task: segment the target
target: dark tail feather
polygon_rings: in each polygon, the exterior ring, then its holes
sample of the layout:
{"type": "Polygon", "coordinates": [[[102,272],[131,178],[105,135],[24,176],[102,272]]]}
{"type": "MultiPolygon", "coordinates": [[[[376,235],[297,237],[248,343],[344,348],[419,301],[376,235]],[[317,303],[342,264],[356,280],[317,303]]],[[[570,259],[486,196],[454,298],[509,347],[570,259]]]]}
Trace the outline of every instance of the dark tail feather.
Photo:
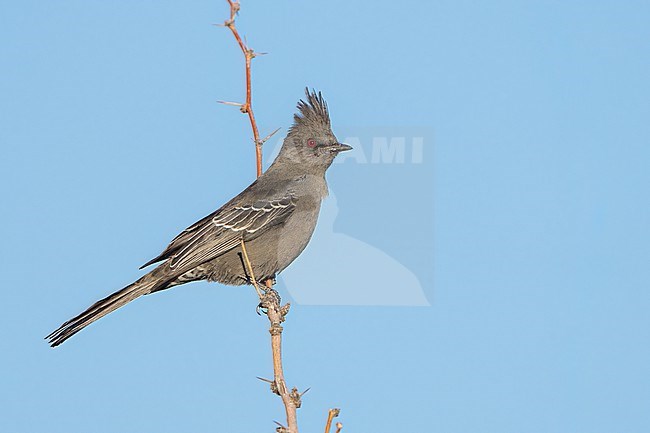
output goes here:
{"type": "Polygon", "coordinates": [[[48,343],[54,348],[93,322],[135,299],[152,291],[156,285],[156,281],[150,281],[149,275],[145,275],[144,277],[132,284],[114,293],[103,299],[96,302],[85,311],[77,316],[64,323],[56,330],[47,336],[48,343]]]}

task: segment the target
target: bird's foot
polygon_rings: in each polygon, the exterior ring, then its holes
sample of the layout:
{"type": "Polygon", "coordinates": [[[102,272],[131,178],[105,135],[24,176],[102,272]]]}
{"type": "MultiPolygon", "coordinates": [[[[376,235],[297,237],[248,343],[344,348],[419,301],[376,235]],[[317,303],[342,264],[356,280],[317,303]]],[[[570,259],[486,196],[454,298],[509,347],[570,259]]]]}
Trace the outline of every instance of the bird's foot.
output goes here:
{"type": "Polygon", "coordinates": [[[275,307],[280,308],[281,302],[281,298],[279,294],[276,290],[272,288],[272,283],[267,282],[266,286],[262,286],[262,295],[260,299],[260,302],[256,308],[257,315],[261,315],[260,312],[267,314],[269,308],[273,308],[275,307]]]}

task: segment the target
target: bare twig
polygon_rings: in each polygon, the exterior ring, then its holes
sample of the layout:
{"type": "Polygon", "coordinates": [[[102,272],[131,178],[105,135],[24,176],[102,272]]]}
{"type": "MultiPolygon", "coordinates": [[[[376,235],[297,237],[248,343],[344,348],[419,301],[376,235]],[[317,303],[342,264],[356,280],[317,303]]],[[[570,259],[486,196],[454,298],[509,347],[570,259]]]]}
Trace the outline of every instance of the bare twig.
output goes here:
{"type": "MultiPolygon", "coordinates": [[[[280,298],[272,287],[274,281],[266,280],[266,290],[262,292],[254,275],[253,268],[247,252],[245,243],[242,238],[241,243],[242,251],[251,280],[261,300],[260,306],[265,309],[271,325],[270,327],[274,373],[274,380],[272,384],[272,390],[280,395],[284,404],[287,418],[287,427],[280,425],[279,429],[291,433],[298,433],[296,410],[300,405],[301,394],[294,388],[290,394],[288,390],[284,379],[281,355],[281,343],[282,323],[289,309],[289,304],[280,307],[280,298]]],[[[235,25],[235,18],[240,9],[240,3],[236,0],[227,0],[230,7],[230,18],[224,22],[224,26],[230,29],[245,58],[246,98],[244,104],[224,101],[219,101],[224,104],[239,106],[241,111],[248,115],[253,133],[253,137],[256,150],[256,171],[258,178],[262,173],[262,144],[278,131],[276,130],[260,141],[259,133],[252,106],[251,75],[251,60],[258,55],[254,50],[248,47],[246,43],[241,37],[235,25]]]]}
{"type": "MultiPolygon", "coordinates": [[[[247,252],[245,243],[242,238],[241,247],[245,262],[251,281],[260,297],[260,306],[265,309],[270,323],[270,327],[272,351],[274,374],[274,378],[271,389],[281,397],[284,405],[287,419],[287,428],[279,424],[278,430],[289,433],[298,433],[296,410],[300,405],[301,395],[295,387],[290,393],[287,388],[283,373],[281,353],[281,334],[283,329],[281,324],[289,310],[289,303],[284,306],[280,306],[280,297],[272,287],[273,279],[266,280],[266,290],[262,291],[259,287],[253,271],[253,267],[247,252]]],[[[227,0],[230,7],[230,18],[224,22],[224,26],[230,29],[240,48],[245,58],[246,94],[246,101],[242,104],[224,101],[219,102],[229,105],[239,106],[241,111],[248,115],[253,133],[256,152],[256,170],[258,178],[262,173],[262,144],[278,131],[276,130],[260,141],[259,134],[252,107],[251,86],[251,61],[257,55],[242,39],[235,25],[235,18],[240,9],[240,3],[236,0],[227,0]]]]}
{"type": "MultiPolygon", "coordinates": [[[[325,428],[325,433],[330,433],[332,420],[340,414],[340,409],[336,408],[332,409],[329,409],[328,416],[325,428]]],[[[339,424],[341,423],[337,423],[337,429],[339,424]]],[[[342,424],[341,427],[342,429],[342,424]]]]}
{"type": "Polygon", "coordinates": [[[280,306],[280,298],[272,287],[274,281],[266,280],[266,292],[262,303],[267,312],[267,316],[271,324],[270,328],[273,364],[274,372],[274,379],[277,391],[281,398],[285,407],[288,432],[294,433],[298,433],[296,408],[300,406],[300,395],[295,388],[290,392],[288,389],[284,378],[282,360],[282,334],[283,328],[281,324],[289,310],[290,305],[280,306]]]}
{"type": "MultiPolygon", "coordinates": [[[[241,246],[246,267],[252,283],[258,292],[261,307],[266,310],[266,313],[271,325],[270,328],[272,352],[274,375],[274,379],[271,383],[271,390],[280,396],[285,407],[288,427],[283,427],[287,433],[298,433],[297,418],[296,409],[301,406],[301,397],[306,391],[299,393],[297,389],[288,390],[284,377],[283,370],[281,345],[282,341],[281,336],[283,329],[281,325],[290,308],[290,304],[280,306],[280,298],[277,292],[273,288],[273,279],[266,280],[266,288],[263,292],[259,289],[247,251],[244,240],[242,238],[241,246]]],[[[265,381],[269,380],[258,378],[265,381]]]]}
{"type": "Polygon", "coordinates": [[[252,106],[251,75],[251,60],[258,55],[253,49],[249,48],[240,35],[235,25],[235,18],[240,9],[240,3],[236,0],[227,0],[230,7],[230,18],[224,22],[224,26],[230,29],[240,48],[245,58],[246,94],[246,98],[244,104],[230,103],[226,103],[229,105],[238,105],[243,113],[247,114],[252,128],[256,154],[256,171],[258,178],[262,173],[262,147],[263,141],[260,140],[259,133],[252,106]]]}
{"type": "MultiPolygon", "coordinates": [[[[244,240],[242,238],[241,245],[244,260],[251,280],[260,298],[260,307],[265,310],[270,323],[271,344],[274,374],[274,380],[259,379],[270,383],[272,391],[280,396],[284,404],[287,421],[287,427],[277,422],[277,433],[298,433],[296,409],[301,406],[301,398],[310,388],[301,393],[294,387],[289,392],[284,377],[282,359],[282,333],[283,329],[281,325],[289,311],[290,303],[282,306],[279,295],[273,288],[274,281],[270,278],[264,282],[266,287],[263,291],[256,280],[244,240]]],[[[260,138],[252,106],[251,75],[251,62],[253,58],[264,53],[256,53],[253,49],[249,48],[246,41],[242,39],[235,25],[235,19],[240,9],[240,4],[238,0],[227,0],[230,7],[230,17],[222,24],[230,29],[245,58],[246,98],[244,103],[225,101],[217,101],[223,104],[239,107],[240,111],[248,115],[253,134],[253,138],[256,151],[256,171],[258,178],[262,173],[262,145],[281,129],[277,129],[262,139],[260,138]]],[[[330,433],[332,420],[339,414],[340,409],[330,409],[326,426],[326,433],[330,433]]],[[[336,433],[341,433],[342,423],[336,423],[336,433]]]]}

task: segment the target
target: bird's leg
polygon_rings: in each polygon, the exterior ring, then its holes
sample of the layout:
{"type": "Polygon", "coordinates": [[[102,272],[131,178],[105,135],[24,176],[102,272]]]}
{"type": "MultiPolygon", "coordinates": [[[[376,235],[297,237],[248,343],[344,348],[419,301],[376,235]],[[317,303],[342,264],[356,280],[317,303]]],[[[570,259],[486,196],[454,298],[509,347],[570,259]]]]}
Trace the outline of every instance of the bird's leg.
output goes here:
{"type": "Polygon", "coordinates": [[[270,287],[272,288],[277,282],[276,275],[273,275],[265,281],[264,282],[264,283],[266,287],[270,287]]]}
{"type": "Polygon", "coordinates": [[[243,254],[246,265],[248,269],[249,274],[251,278],[251,281],[261,301],[262,301],[264,295],[262,291],[259,287],[253,271],[253,269],[247,253],[244,239],[242,238],[240,241],[243,254]]]}

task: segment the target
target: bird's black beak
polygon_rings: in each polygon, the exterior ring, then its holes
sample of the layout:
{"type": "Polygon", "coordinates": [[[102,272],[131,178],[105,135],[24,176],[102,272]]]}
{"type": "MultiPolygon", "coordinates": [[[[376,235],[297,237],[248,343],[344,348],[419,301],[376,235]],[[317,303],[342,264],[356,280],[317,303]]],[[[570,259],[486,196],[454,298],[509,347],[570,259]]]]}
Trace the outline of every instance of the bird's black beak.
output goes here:
{"type": "Polygon", "coordinates": [[[342,143],[336,143],[331,147],[331,151],[334,152],[338,153],[351,150],[353,149],[352,147],[346,144],[342,143]]]}

